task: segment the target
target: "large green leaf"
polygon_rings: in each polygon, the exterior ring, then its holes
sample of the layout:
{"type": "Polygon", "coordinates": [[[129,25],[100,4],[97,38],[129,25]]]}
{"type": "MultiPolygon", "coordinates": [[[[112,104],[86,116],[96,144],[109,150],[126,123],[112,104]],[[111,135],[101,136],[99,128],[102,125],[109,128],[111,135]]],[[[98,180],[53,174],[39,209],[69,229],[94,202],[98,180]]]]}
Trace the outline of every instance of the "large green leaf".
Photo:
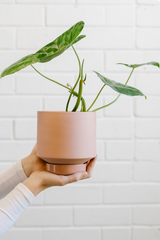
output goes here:
{"type": "Polygon", "coordinates": [[[85,37],[85,35],[80,35],[82,36],[77,37],[80,33],[82,30],[84,26],[84,22],[80,21],[82,22],[79,22],[73,26],[68,30],[61,35],[52,42],[48,44],[35,53],[38,53],[39,55],[38,56],[40,60],[40,62],[47,62],[63,53],[63,52],[75,43],[85,37]]]}
{"type": "Polygon", "coordinates": [[[9,75],[21,70],[29,65],[39,62],[44,63],[42,62],[47,62],[60,55],[61,54],[71,46],[86,36],[84,35],[82,35],[78,36],[82,30],[84,26],[84,22],[82,20],[74,25],[68,30],[61,35],[53,41],[45,46],[35,53],[33,54],[28,55],[19,60],[8,67],[1,73],[0,77],[5,77],[3,76],[9,75]]]}
{"type": "Polygon", "coordinates": [[[16,62],[8,67],[9,68],[4,69],[3,72],[2,72],[0,77],[4,77],[4,76],[12,74],[28,66],[29,65],[33,64],[37,62],[39,62],[39,57],[38,59],[37,54],[33,54],[26,56],[16,62]]]}
{"type": "Polygon", "coordinates": [[[139,90],[133,87],[119,83],[113,80],[111,80],[103,76],[97,72],[94,71],[97,75],[102,81],[105,85],[107,85],[117,92],[121,94],[124,94],[130,96],[144,96],[146,99],[146,96],[139,90]]]}
{"type": "Polygon", "coordinates": [[[157,62],[152,61],[152,62],[145,63],[141,64],[133,64],[131,65],[123,63],[116,63],[119,64],[124,65],[131,68],[136,69],[134,68],[140,67],[146,65],[150,65],[155,66],[160,68],[160,64],[157,62]]]}

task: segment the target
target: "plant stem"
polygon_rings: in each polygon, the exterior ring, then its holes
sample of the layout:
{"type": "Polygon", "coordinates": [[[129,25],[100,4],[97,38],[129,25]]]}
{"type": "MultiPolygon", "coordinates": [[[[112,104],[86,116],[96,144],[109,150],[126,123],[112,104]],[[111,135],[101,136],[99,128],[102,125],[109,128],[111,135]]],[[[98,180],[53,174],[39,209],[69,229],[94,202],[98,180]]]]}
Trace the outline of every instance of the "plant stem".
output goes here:
{"type": "MultiPolygon", "coordinates": [[[[108,104],[93,110],[92,112],[94,112],[101,109],[109,106],[115,102],[117,101],[121,94],[120,92],[119,95],[116,97],[117,98],[108,104]]],[[[134,70],[134,68],[132,68],[132,70],[125,84],[126,86],[134,70]]]]}
{"type": "Polygon", "coordinates": [[[77,110],[79,106],[82,94],[83,84],[83,80],[81,79],[79,83],[79,90],[77,100],[75,105],[72,111],[73,112],[77,110]]]}
{"type": "MultiPolygon", "coordinates": [[[[81,97],[82,104],[81,111],[86,112],[86,103],[83,97],[81,97]]],[[[74,92],[73,93],[74,95],[78,97],[78,93],[74,92]]]]}
{"type": "Polygon", "coordinates": [[[47,77],[41,73],[34,67],[32,66],[34,65],[31,65],[34,70],[43,77],[46,78],[46,79],[56,83],[65,88],[69,90],[71,90],[71,89],[64,85],[54,80],[47,77]]]}
{"type": "MultiPolygon", "coordinates": [[[[46,79],[56,83],[64,87],[70,91],[71,91],[71,89],[67,87],[66,86],[61,84],[56,81],[49,78],[39,72],[36,68],[31,65],[33,69],[43,77],[46,78],[46,79]]],[[[83,97],[82,96],[80,100],[82,101],[82,106],[83,104],[85,109],[86,104],[85,106],[85,101],[83,97]]],[[[72,88],[72,94],[77,97],[78,97],[78,93],[76,93],[75,90],[74,92],[72,88]]]]}
{"type": "Polygon", "coordinates": [[[79,75],[75,84],[69,96],[66,106],[66,111],[68,111],[68,108],[70,100],[74,90],[76,87],[79,81],[81,74],[82,68],[81,70],[81,65],[79,57],[74,47],[72,45],[72,49],[73,49],[78,61],[79,65],[79,75]]]}
{"type": "Polygon", "coordinates": [[[66,106],[66,111],[68,111],[68,108],[70,100],[74,90],[77,85],[80,78],[80,73],[75,84],[73,88],[70,93],[66,106]]]}
{"type": "Polygon", "coordinates": [[[95,99],[88,109],[86,110],[89,111],[90,110],[96,101],[100,94],[103,89],[106,85],[104,84],[102,88],[100,90],[95,99]]]}

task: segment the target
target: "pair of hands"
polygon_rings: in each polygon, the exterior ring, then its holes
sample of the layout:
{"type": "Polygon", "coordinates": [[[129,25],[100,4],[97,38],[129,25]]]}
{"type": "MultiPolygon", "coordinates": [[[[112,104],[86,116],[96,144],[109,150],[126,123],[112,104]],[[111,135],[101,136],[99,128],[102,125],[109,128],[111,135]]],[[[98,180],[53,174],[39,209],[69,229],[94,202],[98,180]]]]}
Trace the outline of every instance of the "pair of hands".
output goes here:
{"type": "Polygon", "coordinates": [[[83,172],[78,172],[68,176],[58,175],[46,171],[46,163],[36,155],[37,144],[36,144],[33,149],[31,153],[27,157],[22,159],[22,166],[25,173],[28,178],[22,183],[35,195],[35,196],[47,188],[54,186],[63,186],[69,183],[71,183],[84,179],[90,178],[92,174],[93,170],[97,157],[93,158],[90,162],[87,167],[87,170],[83,172]]]}

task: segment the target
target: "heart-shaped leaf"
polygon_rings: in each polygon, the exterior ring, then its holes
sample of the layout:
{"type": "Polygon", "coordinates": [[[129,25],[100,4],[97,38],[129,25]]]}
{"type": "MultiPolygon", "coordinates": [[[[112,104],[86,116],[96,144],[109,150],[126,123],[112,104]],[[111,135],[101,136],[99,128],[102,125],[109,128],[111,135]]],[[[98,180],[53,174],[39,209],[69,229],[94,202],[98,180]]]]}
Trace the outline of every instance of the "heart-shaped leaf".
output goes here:
{"type": "Polygon", "coordinates": [[[97,75],[102,81],[105,85],[107,85],[117,92],[121,94],[124,94],[130,96],[144,96],[146,99],[146,96],[139,90],[133,87],[119,83],[113,80],[111,80],[103,76],[97,72],[94,71],[97,75]]]}
{"type": "Polygon", "coordinates": [[[146,65],[150,65],[155,66],[160,68],[160,64],[157,62],[152,61],[152,62],[145,63],[141,64],[133,64],[131,65],[123,63],[116,63],[119,64],[124,65],[131,68],[136,69],[134,68],[140,67],[146,65]]]}
{"type": "Polygon", "coordinates": [[[19,60],[8,67],[1,73],[0,77],[4,77],[4,76],[12,74],[28,66],[29,65],[39,62],[43,63],[46,62],[47,62],[60,55],[61,54],[71,46],[85,37],[85,35],[82,35],[78,36],[82,30],[84,26],[84,22],[82,20],[74,25],[68,30],[61,35],[53,41],[45,46],[35,53],[33,54],[28,55],[19,60]]]}

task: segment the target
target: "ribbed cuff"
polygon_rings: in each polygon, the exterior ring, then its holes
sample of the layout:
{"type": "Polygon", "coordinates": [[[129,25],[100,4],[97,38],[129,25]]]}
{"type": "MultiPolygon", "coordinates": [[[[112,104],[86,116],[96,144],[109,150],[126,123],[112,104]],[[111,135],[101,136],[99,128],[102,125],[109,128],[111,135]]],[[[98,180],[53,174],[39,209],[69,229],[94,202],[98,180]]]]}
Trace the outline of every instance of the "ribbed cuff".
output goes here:
{"type": "Polygon", "coordinates": [[[16,187],[15,189],[19,190],[28,201],[29,204],[31,204],[35,198],[34,194],[22,183],[19,183],[16,187]]]}

